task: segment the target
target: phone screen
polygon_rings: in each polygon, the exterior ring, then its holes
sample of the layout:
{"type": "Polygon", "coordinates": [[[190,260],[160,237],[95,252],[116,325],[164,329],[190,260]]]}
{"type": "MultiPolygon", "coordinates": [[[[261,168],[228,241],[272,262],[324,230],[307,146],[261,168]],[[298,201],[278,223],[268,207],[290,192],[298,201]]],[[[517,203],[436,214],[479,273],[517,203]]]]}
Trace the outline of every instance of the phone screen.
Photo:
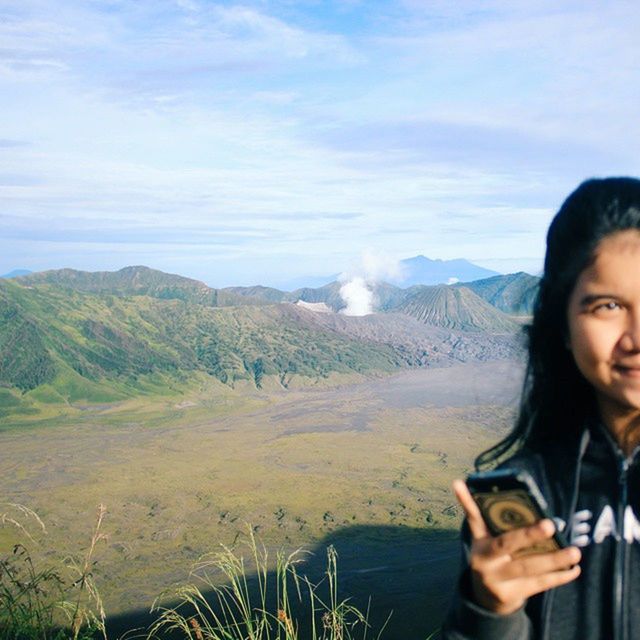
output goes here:
{"type": "MultiPolygon", "coordinates": [[[[496,536],[511,530],[532,525],[542,519],[550,517],[546,511],[546,503],[534,481],[529,474],[519,471],[502,470],[497,472],[489,472],[473,474],[467,479],[468,486],[492,535],[496,536]]],[[[514,554],[518,556],[528,554],[549,552],[567,546],[562,536],[556,532],[552,538],[537,543],[514,554]]]]}

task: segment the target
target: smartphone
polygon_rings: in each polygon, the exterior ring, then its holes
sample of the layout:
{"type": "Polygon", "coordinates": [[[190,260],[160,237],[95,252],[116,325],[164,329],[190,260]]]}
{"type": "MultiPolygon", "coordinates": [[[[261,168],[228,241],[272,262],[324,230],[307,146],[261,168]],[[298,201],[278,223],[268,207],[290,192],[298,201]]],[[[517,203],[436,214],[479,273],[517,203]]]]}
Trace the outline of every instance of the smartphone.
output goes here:
{"type": "MultiPolygon", "coordinates": [[[[514,469],[504,469],[493,471],[473,473],[468,476],[466,483],[476,503],[491,534],[496,536],[510,530],[535,524],[539,520],[553,517],[549,514],[547,504],[535,481],[528,472],[514,469]]],[[[565,537],[557,530],[552,537],[520,550],[513,555],[518,556],[555,551],[568,546],[565,537]]]]}

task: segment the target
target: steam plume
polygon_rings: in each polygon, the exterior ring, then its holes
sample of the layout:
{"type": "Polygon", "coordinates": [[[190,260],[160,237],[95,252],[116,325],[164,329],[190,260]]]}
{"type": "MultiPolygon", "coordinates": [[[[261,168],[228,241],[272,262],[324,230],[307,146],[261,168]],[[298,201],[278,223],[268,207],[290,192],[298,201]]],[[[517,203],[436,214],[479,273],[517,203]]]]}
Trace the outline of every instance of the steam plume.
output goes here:
{"type": "Polygon", "coordinates": [[[373,312],[374,304],[374,295],[372,290],[368,287],[364,278],[356,276],[341,286],[340,291],[340,295],[347,305],[341,312],[346,315],[353,316],[362,316],[367,315],[373,312]]]}
{"type": "Polygon", "coordinates": [[[361,255],[360,263],[347,272],[341,274],[339,280],[343,283],[340,289],[340,295],[347,306],[340,313],[352,316],[363,316],[373,313],[377,302],[373,290],[376,283],[382,281],[401,281],[403,276],[401,266],[399,262],[385,255],[375,254],[371,251],[366,251],[361,255]]]}

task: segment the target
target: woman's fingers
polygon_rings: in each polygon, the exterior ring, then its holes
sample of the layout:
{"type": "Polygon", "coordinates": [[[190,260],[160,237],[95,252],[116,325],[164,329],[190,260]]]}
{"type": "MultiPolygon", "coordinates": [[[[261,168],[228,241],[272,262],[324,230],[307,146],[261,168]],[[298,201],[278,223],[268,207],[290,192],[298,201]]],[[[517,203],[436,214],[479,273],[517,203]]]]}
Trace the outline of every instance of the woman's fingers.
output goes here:
{"type": "Polygon", "coordinates": [[[471,534],[474,539],[482,539],[491,535],[482,517],[481,513],[470,492],[466,484],[463,480],[458,479],[453,481],[453,489],[456,497],[463,509],[467,518],[467,521],[470,528],[471,534]]]}
{"type": "Polygon", "coordinates": [[[496,568],[496,577],[502,580],[510,580],[522,578],[534,578],[548,573],[561,572],[565,571],[571,568],[579,562],[581,557],[581,553],[577,547],[568,547],[568,548],[549,553],[535,554],[507,562],[496,568]]]}
{"type": "Polygon", "coordinates": [[[502,614],[509,614],[521,607],[528,598],[536,594],[569,583],[580,575],[580,567],[577,565],[569,569],[542,574],[534,577],[519,578],[511,580],[492,580],[486,583],[476,574],[472,574],[472,583],[476,602],[489,610],[502,614]]]}
{"type": "Polygon", "coordinates": [[[520,550],[524,549],[549,538],[555,533],[555,524],[550,519],[544,519],[532,525],[511,530],[493,538],[479,550],[484,555],[494,556],[507,555],[511,555],[520,550]]]}
{"type": "Polygon", "coordinates": [[[578,577],[581,570],[579,565],[575,565],[574,567],[560,571],[555,571],[534,577],[517,579],[506,583],[518,589],[523,593],[526,594],[526,598],[549,589],[569,583],[578,577]]]}

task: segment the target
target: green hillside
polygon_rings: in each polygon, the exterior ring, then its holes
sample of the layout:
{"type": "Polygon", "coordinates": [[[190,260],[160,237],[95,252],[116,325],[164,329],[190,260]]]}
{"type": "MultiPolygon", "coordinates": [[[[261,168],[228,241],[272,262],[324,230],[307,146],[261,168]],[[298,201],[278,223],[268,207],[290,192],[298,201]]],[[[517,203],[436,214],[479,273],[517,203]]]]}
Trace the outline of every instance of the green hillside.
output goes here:
{"type": "Polygon", "coordinates": [[[186,380],[194,372],[211,375],[229,386],[244,379],[259,388],[266,376],[275,376],[286,387],[295,375],[316,379],[334,372],[346,373],[388,370],[407,364],[401,352],[388,345],[346,336],[312,322],[304,323],[298,314],[287,313],[287,305],[217,308],[175,300],[157,299],[142,295],[126,297],[109,294],[90,294],[46,284],[26,286],[15,281],[0,281],[0,383],[7,391],[7,402],[14,403],[15,398],[65,402],[106,402],[160,390],[171,380],[186,380]]]}
{"type": "MultiPolygon", "coordinates": [[[[375,289],[378,309],[395,313],[382,313],[366,318],[349,318],[340,314],[316,313],[289,303],[285,299],[323,302],[335,310],[343,306],[337,281],[317,289],[298,290],[282,298],[277,290],[262,287],[216,290],[194,280],[141,267],[129,267],[116,272],[87,273],[65,269],[0,281],[0,419],[8,415],[38,413],[43,407],[111,403],[148,395],[162,397],[207,381],[234,387],[241,382],[259,389],[267,382],[286,388],[293,382],[314,383],[333,374],[360,374],[416,366],[443,366],[452,361],[501,358],[517,350],[515,322],[466,287],[420,286],[403,289],[381,283],[375,289]]],[[[502,288],[503,298],[510,289],[502,288]]]]}
{"type": "Polygon", "coordinates": [[[515,315],[531,315],[533,311],[533,305],[538,288],[539,278],[523,272],[498,276],[454,286],[469,288],[491,305],[508,314],[515,315]]]}

